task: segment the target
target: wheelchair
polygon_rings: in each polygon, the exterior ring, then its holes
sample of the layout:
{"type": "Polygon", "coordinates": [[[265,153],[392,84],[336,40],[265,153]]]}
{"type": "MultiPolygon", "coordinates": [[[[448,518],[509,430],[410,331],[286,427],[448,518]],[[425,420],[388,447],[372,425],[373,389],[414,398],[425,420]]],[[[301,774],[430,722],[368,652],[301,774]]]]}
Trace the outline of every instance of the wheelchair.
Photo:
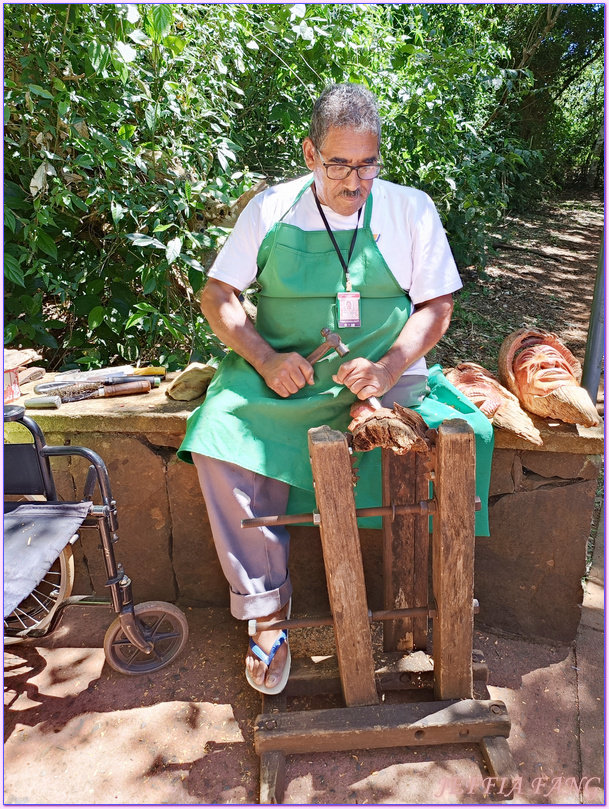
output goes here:
{"type": "Polygon", "coordinates": [[[131,580],[115,557],[114,546],[118,539],[118,521],[116,504],[112,497],[106,465],[98,454],[84,447],[47,445],[40,426],[19,405],[4,405],[4,422],[17,422],[28,430],[34,443],[4,443],[4,643],[9,644],[42,637],[56,629],[62,611],[69,605],[110,605],[118,615],[104,635],[104,652],[108,664],[119,673],[134,675],[156,671],[170,664],[181,653],[188,637],[188,624],[181,610],[168,602],[152,601],[134,605],[131,580]],[[88,529],[97,530],[100,537],[110,597],[71,596],[74,577],[72,545],[80,536],[79,531],[88,529]],[[81,456],[90,464],[84,485],[83,499],[78,502],[59,501],[49,458],[62,456],[81,456]],[[99,488],[101,504],[95,506],[93,499],[95,488],[99,488]]]}

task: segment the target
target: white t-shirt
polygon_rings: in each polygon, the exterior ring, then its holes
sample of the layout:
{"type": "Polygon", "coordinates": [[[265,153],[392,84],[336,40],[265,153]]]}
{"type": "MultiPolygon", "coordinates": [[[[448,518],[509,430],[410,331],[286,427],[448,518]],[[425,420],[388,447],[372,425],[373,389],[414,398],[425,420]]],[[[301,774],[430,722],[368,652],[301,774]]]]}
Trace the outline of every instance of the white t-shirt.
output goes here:
{"type": "MultiPolygon", "coordinates": [[[[440,218],[430,197],[420,190],[376,179],[373,184],[371,195],[373,203],[370,225],[380,252],[400,286],[407,292],[415,305],[455,291],[462,285],[440,218]]],[[[311,187],[306,190],[297,204],[290,209],[299,192],[309,179],[309,175],[270,188],[259,194],[248,203],[209,272],[209,277],[222,281],[241,291],[249,287],[256,278],[256,261],[260,245],[271,227],[288,211],[282,221],[308,231],[325,229],[317,208],[311,187]]],[[[343,216],[322,205],[331,230],[350,230],[356,227],[357,215],[343,216]]],[[[426,364],[423,357],[407,369],[406,374],[426,374],[426,364]]],[[[360,226],[365,218],[362,211],[360,226]]]]}

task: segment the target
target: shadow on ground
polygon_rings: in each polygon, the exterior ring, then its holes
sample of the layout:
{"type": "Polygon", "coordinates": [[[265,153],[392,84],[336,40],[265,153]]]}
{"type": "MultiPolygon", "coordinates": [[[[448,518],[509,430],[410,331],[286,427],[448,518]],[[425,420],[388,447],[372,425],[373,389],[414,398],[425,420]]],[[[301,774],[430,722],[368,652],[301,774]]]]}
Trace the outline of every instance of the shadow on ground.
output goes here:
{"type": "MultiPolygon", "coordinates": [[[[109,609],[68,608],[56,635],[35,643],[7,647],[5,654],[5,797],[6,803],[96,803],[149,804],[254,803],[258,796],[259,761],[253,749],[253,725],[260,708],[259,696],[246,685],[242,672],[246,641],[244,628],[221,609],[187,609],[190,635],[186,650],[176,662],[160,672],[130,677],[113,672],[104,661],[102,641],[111,617],[109,609]]],[[[476,632],[475,646],[483,650],[489,666],[491,697],[506,701],[512,721],[510,744],[523,780],[520,790],[510,797],[518,802],[553,803],[578,802],[578,791],[566,781],[578,777],[577,700],[573,652],[570,647],[553,647],[476,632]],[[538,789],[545,778],[561,779],[560,788],[547,796],[538,789]]],[[[489,803],[492,798],[484,795],[482,758],[476,745],[400,748],[288,757],[285,803],[426,803],[489,803]]],[[[293,709],[309,708],[314,703],[301,698],[288,705],[293,709]]]]}

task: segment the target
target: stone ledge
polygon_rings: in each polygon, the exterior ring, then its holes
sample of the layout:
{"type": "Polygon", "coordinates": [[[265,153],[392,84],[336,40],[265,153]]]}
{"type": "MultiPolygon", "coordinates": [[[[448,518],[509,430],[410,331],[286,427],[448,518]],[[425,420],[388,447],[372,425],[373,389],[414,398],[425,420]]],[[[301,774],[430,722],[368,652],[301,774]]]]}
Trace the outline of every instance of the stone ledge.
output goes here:
{"type": "Polygon", "coordinates": [[[535,426],[540,431],[544,446],[537,446],[513,434],[495,427],[495,449],[511,449],[541,452],[555,452],[592,455],[603,454],[604,442],[604,425],[603,420],[597,427],[587,428],[550,419],[545,419],[529,413],[535,426]]]}
{"type": "MultiPolygon", "coordinates": [[[[186,420],[192,411],[203,401],[203,397],[190,402],[178,402],[168,398],[165,393],[173,373],[159,387],[144,395],[136,395],[106,399],[95,399],[63,404],[59,410],[32,410],[28,413],[36,420],[45,432],[75,432],[151,433],[160,434],[184,434],[186,420]]],[[[541,452],[556,452],[589,455],[599,455],[603,453],[604,443],[604,423],[594,428],[584,428],[531,415],[536,427],[540,430],[544,444],[540,447],[503,430],[495,428],[495,448],[500,449],[511,449],[541,452]]],[[[20,404],[35,395],[33,388],[39,382],[23,385],[22,396],[13,404],[20,404]]],[[[46,382],[53,381],[54,375],[49,374],[41,381],[46,382]]]]}

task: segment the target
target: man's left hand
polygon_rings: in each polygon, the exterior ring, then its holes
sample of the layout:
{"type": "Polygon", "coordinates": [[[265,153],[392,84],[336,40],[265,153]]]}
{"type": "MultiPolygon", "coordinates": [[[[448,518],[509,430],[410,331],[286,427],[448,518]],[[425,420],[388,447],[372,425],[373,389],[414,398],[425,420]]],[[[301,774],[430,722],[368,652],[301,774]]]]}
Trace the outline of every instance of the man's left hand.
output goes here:
{"type": "Polygon", "coordinates": [[[356,358],[343,363],[336,374],[332,377],[334,382],[344,385],[362,401],[371,396],[379,397],[392,388],[395,382],[386,368],[379,363],[374,363],[364,358],[356,358]]]}

